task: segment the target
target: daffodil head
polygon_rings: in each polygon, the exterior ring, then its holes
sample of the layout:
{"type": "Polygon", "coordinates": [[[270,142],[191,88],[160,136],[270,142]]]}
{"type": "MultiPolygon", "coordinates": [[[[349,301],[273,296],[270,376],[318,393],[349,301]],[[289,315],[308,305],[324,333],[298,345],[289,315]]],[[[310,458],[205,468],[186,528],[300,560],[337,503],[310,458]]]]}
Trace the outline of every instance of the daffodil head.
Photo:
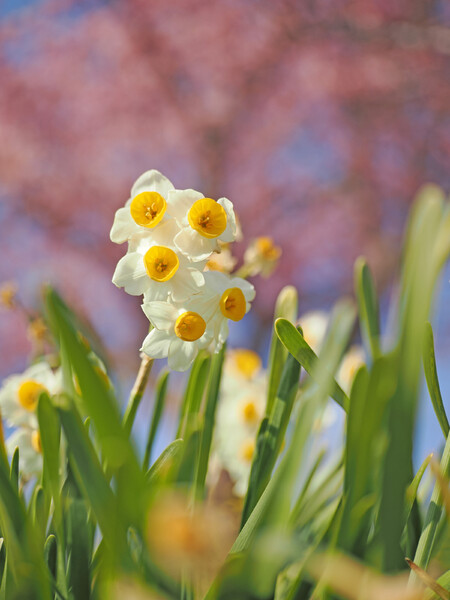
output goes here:
{"type": "Polygon", "coordinates": [[[254,438],[248,438],[243,441],[239,449],[239,453],[240,457],[244,463],[251,464],[255,450],[255,442],[254,438]]]}
{"type": "Polygon", "coordinates": [[[37,406],[38,401],[40,394],[44,392],[48,392],[44,385],[36,381],[30,380],[25,380],[19,387],[17,391],[17,397],[18,401],[23,408],[28,411],[34,412],[37,406]]]}
{"type": "Polygon", "coordinates": [[[242,420],[245,425],[250,426],[254,426],[259,422],[260,418],[260,413],[258,404],[257,399],[250,397],[245,397],[240,405],[240,415],[242,420]]]}
{"type": "Polygon", "coordinates": [[[159,282],[165,282],[171,279],[177,271],[179,267],[179,259],[176,253],[171,248],[163,246],[153,246],[144,254],[144,263],[147,274],[153,280],[159,282]]]}
{"type": "Polygon", "coordinates": [[[246,301],[243,291],[238,287],[233,287],[225,290],[222,295],[219,304],[221,313],[225,317],[234,321],[239,321],[246,315],[246,301]]]}
{"type": "Polygon", "coordinates": [[[225,231],[227,224],[227,216],[223,207],[214,200],[210,198],[203,198],[194,202],[188,213],[188,219],[189,225],[203,237],[211,239],[219,237],[225,231]]]}
{"type": "Polygon", "coordinates": [[[0,285],[0,306],[6,309],[10,310],[14,309],[17,305],[16,299],[17,293],[17,285],[12,281],[7,281],[0,285]]]}
{"type": "Polygon", "coordinates": [[[135,223],[143,227],[152,228],[156,226],[162,219],[166,211],[167,206],[166,201],[162,195],[155,191],[143,191],[135,196],[132,200],[130,206],[130,213],[135,223]]]}
{"type": "Polygon", "coordinates": [[[257,353],[248,349],[240,348],[242,349],[234,349],[230,354],[230,363],[234,371],[239,375],[250,380],[260,371],[262,364],[261,359],[257,353]]]}
{"type": "Polygon", "coordinates": [[[191,342],[195,341],[201,338],[205,332],[206,328],[206,323],[202,317],[198,313],[191,311],[187,311],[179,315],[175,323],[174,330],[177,337],[184,341],[191,342]]]}
{"type": "Polygon", "coordinates": [[[278,260],[281,255],[281,249],[275,245],[271,237],[267,236],[263,236],[256,239],[256,248],[262,258],[266,261],[274,261],[278,260]]]}
{"type": "Polygon", "coordinates": [[[244,255],[244,263],[250,275],[255,275],[260,274],[265,277],[269,276],[275,268],[282,253],[281,248],[275,244],[271,237],[267,236],[263,236],[255,239],[248,247],[244,255]]]}

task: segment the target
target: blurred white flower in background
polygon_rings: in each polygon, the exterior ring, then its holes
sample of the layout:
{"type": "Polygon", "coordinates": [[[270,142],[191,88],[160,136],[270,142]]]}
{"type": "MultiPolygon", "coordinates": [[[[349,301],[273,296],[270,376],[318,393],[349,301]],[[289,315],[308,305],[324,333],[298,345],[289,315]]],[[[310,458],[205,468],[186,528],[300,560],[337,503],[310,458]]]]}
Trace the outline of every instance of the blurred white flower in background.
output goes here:
{"type": "Polygon", "coordinates": [[[30,366],[27,370],[20,374],[12,375],[5,379],[0,390],[0,411],[7,424],[12,427],[24,426],[37,427],[37,422],[36,411],[39,395],[44,391],[51,395],[61,392],[62,386],[62,376],[61,371],[54,372],[46,362],[42,361],[30,366]]]}
{"type": "Polygon", "coordinates": [[[22,477],[26,480],[34,476],[38,476],[42,471],[43,465],[42,450],[39,430],[36,423],[36,427],[24,427],[16,429],[5,441],[5,446],[8,456],[12,457],[17,447],[19,451],[19,469],[22,477]]]}
{"type": "Polygon", "coordinates": [[[260,423],[264,415],[266,400],[266,373],[261,367],[261,358],[251,350],[243,349],[236,349],[229,352],[225,362],[216,421],[214,448],[215,457],[218,461],[221,467],[227,470],[234,482],[234,491],[236,495],[241,496],[245,495],[248,483],[255,446],[256,438],[260,423]]]}
{"type": "Polygon", "coordinates": [[[326,333],[329,322],[329,314],[325,311],[318,311],[310,311],[303,314],[298,320],[298,322],[302,329],[304,339],[317,355],[319,353],[326,333]]]}
{"type": "Polygon", "coordinates": [[[269,277],[276,267],[281,256],[282,252],[281,248],[275,244],[271,238],[267,236],[262,236],[253,240],[244,253],[244,264],[243,269],[245,269],[246,274],[254,276],[259,274],[263,277],[269,277]]]}
{"type": "Polygon", "coordinates": [[[336,377],[337,381],[344,391],[349,395],[351,388],[355,376],[360,367],[365,363],[365,354],[363,349],[360,345],[355,345],[350,347],[350,348],[343,358],[336,377]]]}
{"type": "Polygon", "coordinates": [[[209,259],[206,264],[206,270],[217,271],[224,273],[230,274],[233,270],[237,264],[237,260],[232,254],[229,243],[219,243],[220,252],[214,252],[209,259]]]}
{"type": "Polygon", "coordinates": [[[62,370],[53,371],[46,362],[42,361],[33,365],[21,374],[13,375],[5,379],[0,391],[0,408],[1,414],[8,426],[16,428],[6,440],[5,445],[8,455],[12,456],[17,446],[19,450],[19,468],[22,475],[25,479],[38,474],[42,471],[42,452],[38,421],[36,411],[40,394],[45,392],[50,396],[62,392],[62,370]]]}

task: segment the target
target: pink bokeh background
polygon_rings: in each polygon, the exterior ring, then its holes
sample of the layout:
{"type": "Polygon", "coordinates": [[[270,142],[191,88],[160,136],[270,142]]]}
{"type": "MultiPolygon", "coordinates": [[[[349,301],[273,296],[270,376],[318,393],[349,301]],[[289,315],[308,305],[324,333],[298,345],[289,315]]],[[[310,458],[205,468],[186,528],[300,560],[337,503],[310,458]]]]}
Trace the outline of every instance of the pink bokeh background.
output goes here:
{"type": "MultiPolygon", "coordinates": [[[[38,306],[41,282],[51,282],[95,325],[120,373],[127,377],[137,366],[137,350],[148,327],[137,300],[112,286],[111,275],[124,250],[108,241],[115,210],[123,205],[138,174],[152,167],[161,170],[180,188],[193,187],[212,197],[229,196],[239,214],[246,240],[268,234],[284,249],[279,267],[270,280],[254,279],[258,297],[246,332],[249,345],[263,349],[277,291],[288,282],[298,286],[302,310],[329,307],[340,295],[352,293],[352,265],[357,255],[366,254],[381,292],[387,294],[398,265],[402,232],[410,204],[418,188],[429,180],[450,189],[450,4],[405,0],[371,2],[324,0],[318,2],[227,0],[212,3],[201,0],[133,0],[109,2],[67,1],[6,4],[0,19],[0,235],[1,245],[0,280],[16,280],[25,305],[38,306]]],[[[25,323],[16,313],[0,312],[0,376],[24,367],[30,350],[25,323]]],[[[241,257],[245,242],[235,246],[241,257]]]]}

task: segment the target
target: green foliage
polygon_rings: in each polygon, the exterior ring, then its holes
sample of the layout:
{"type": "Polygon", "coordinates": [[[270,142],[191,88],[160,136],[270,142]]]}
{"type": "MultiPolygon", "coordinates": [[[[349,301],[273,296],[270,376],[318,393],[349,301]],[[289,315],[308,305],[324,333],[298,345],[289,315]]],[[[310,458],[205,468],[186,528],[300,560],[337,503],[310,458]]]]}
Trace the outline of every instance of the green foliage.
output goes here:
{"type": "Polygon", "coordinates": [[[438,380],[431,320],[434,290],[450,248],[450,212],[440,192],[431,185],[422,192],[412,212],[405,242],[398,303],[391,309],[396,318],[387,343],[380,333],[378,299],[375,283],[367,263],[361,258],[355,263],[355,302],[346,299],[335,304],[326,338],[317,357],[297,327],[297,292],[290,287],[282,291],[277,303],[269,359],[265,413],[260,423],[245,501],[234,514],[235,532],[217,505],[211,459],[221,386],[226,384],[226,347],[213,356],[202,350],[192,366],[182,398],[175,438],[156,459],[153,452],[163,413],[169,410],[169,371],[161,372],[154,387],[153,416],[147,425],[144,458],[140,460],[131,432],[138,406],[144,399],[144,387],[152,363],[144,362],[122,419],[114,390],[79,335],[79,321],[53,289],[46,290],[47,316],[59,353],[65,381],[63,394],[52,396],[41,392],[37,409],[43,460],[42,477],[25,483],[21,478],[21,456],[16,449],[9,464],[2,440],[0,447],[0,600],[78,600],[119,598],[261,599],[294,600],[376,597],[365,593],[362,585],[385,585],[387,599],[397,572],[407,572],[405,557],[413,559],[412,583],[422,578],[428,588],[422,597],[431,600],[450,590],[450,525],[449,514],[450,442],[448,422],[438,380]],[[431,499],[424,493],[431,457],[427,458],[415,475],[412,466],[413,439],[420,383],[423,373],[445,443],[431,499]],[[356,320],[369,357],[357,370],[351,388],[339,383],[338,369],[355,331],[356,320]],[[316,431],[331,397],[345,422],[344,446],[330,452],[316,431]],[[425,572],[432,564],[437,583],[425,572]]]}

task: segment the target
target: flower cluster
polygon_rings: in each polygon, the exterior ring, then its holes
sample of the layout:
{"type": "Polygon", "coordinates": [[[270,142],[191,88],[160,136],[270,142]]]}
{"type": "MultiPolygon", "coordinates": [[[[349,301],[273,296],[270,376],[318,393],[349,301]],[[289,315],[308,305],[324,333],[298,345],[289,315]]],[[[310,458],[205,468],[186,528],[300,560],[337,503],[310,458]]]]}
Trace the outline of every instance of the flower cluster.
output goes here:
{"type": "Polygon", "coordinates": [[[110,236],[114,243],[128,242],[127,254],[119,260],[113,278],[113,283],[133,295],[143,295],[142,307],[153,328],[143,342],[142,350],[152,358],[168,358],[169,367],[174,370],[183,371],[188,369],[200,349],[209,348],[217,353],[228,336],[228,320],[240,321],[248,311],[255,294],[253,286],[245,280],[214,269],[212,257],[218,254],[223,246],[236,240],[237,226],[232,203],[224,197],[217,201],[191,189],[177,191],[170,181],[156,170],[150,170],[140,176],[131,189],[131,198],[116,213],[110,236]]]}
{"type": "Polygon", "coordinates": [[[62,391],[62,374],[60,370],[54,372],[44,360],[33,365],[21,374],[12,375],[5,380],[0,391],[0,408],[2,416],[9,427],[14,427],[15,431],[8,437],[5,443],[8,454],[12,455],[16,447],[19,448],[20,470],[25,480],[35,475],[39,475],[42,470],[42,451],[38,421],[36,412],[39,396],[43,392],[53,395],[62,391]]]}

